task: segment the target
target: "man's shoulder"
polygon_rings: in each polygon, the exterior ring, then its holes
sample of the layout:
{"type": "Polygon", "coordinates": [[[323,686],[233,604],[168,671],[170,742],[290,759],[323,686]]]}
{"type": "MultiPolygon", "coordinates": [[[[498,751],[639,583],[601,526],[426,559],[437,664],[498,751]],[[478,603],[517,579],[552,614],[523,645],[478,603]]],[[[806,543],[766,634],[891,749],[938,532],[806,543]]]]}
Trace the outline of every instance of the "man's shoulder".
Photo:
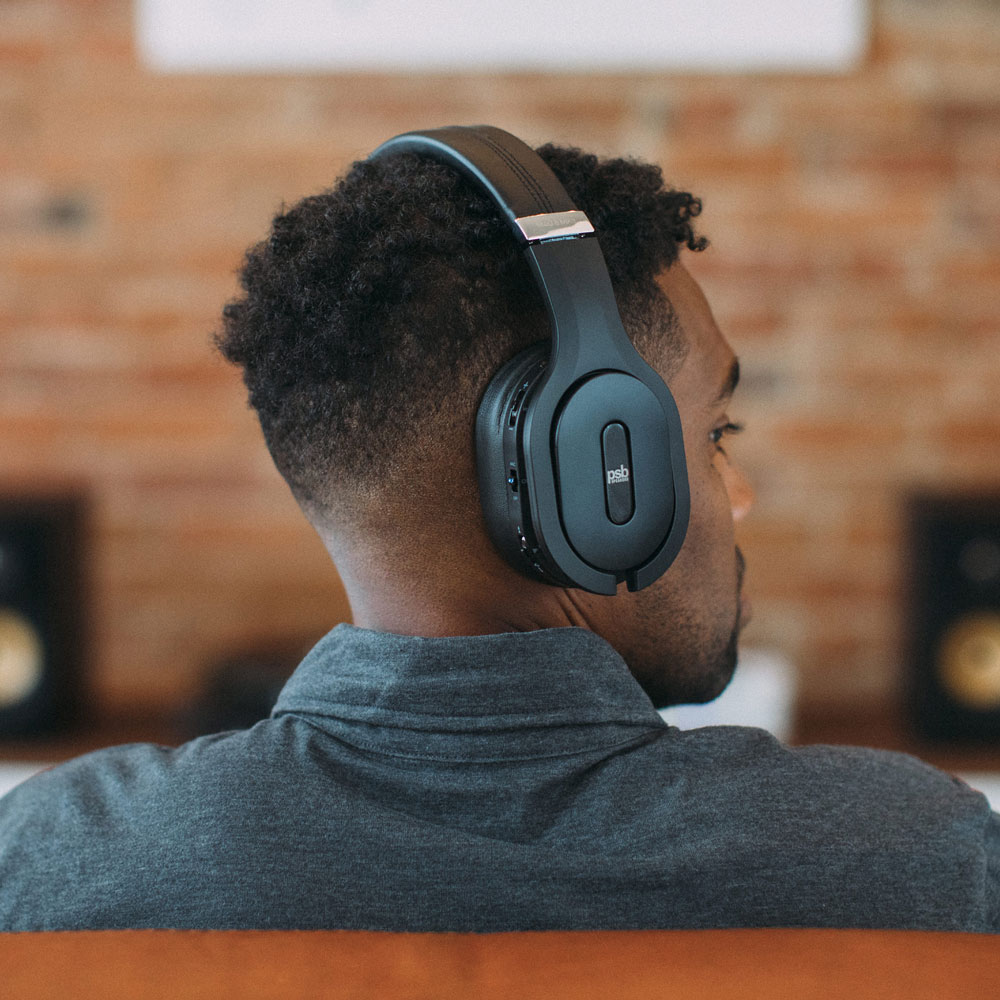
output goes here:
{"type": "Polygon", "coordinates": [[[56,802],[64,820],[69,809],[92,814],[91,818],[108,820],[116,808],[128,810],[153,802],[160,802],[163,796],[209,794],[231,780],[246,785],[248,766],[265,767],[270,755],[280,756],[286,749],[286,726],[279,720],[267,720],[250,729],[229,731],[199,737],[177,746],[137,743],[107,747],[84,754],[39,772],[0,798],[0,829],[13,818],[27,814],[35,804],[42,805],[50,815],[56,802]]]}
{"type": "Polygon", "coordinates": [[[97,750],[35,775],[0,798],[0,929],[36,929],[128,925],[130,904],[148,894],[167,896],[196,890],[194,868],[212,864],[220,845],[243,838],[259,814],[271,809],[276,798],[274,784],[283,778],[267,766],[279,754],[283,725],[270,721],[252,729],[203,737],[175,748],[148,744],[133,744],[97,750]]]}
{"type": "MultiPolygon", "coordinates": [[[[115,746],[94,751],[41,771],[14,788],[0,799],[0,867],[17,851],[23,864],[33,855],[58,850],[72,840],[93,835],[114,838],[121,829],[137,830],[146,815],[162,814],[164,795],[185,787],[190,794],[191,785],[177,779],[180,773],[191,769],[184,762],[196,744],[176,748],[144,743],[115,746]]],[[[210,740],[227,739],[225,734],[210,740]]]]}
{"type": "Polygon", "coordinates": [[[689,768],[704,775],[715,774],[733,795],[752,796],[759,805],[771,805],[779,814],[824,817],[827,823],[835,816],[859,815],[872,824],[906,815],[921,829],[950,827],[958,817],[983,824],[990,818],[990,807],[985,797],[954,776],[906,753],[855,746],[811,745],[796,746],[786,745],[764,730],[732,726],[717,726],[680,732],[677,742],[689,768]]]}
{"type": "Polygon", "coordinates": [[[765,768],[788,769],[793,772],[824,774],[843,772],[858,778],[866,776],[922,782],[936,782],[943,778],[956,783],[956,787],[963,787],[962,783],[935,767],[907,753],[854,745],[808,744],[799,745],[784,742],[765,729],[733,725],[714,725],[695,729],[671,730],[680,746],[685,748],[690,756],[700,756],[706,759],[724,759],[736,765],[755,765],[765,768]]]}
{"type": "Polygon", "coordinates": [[[21,842],[32,843],[36,852],[45,844],[62,845],[72,838],[92,844],[108,843],[126,832],[133,837],[145,829],[162,833],[167,827],[203,817],[208,810],[236,804],[241,798],[252,801],[256,792],[273,778],[278,780],[273,763],[288,759],[288,725],[281,720],[267,720],[250,729],[202,736],[175,747],[144,743],[114,746],[87,753],[36,774],[0,798],[0,862],[22,833],[21,842]]]}

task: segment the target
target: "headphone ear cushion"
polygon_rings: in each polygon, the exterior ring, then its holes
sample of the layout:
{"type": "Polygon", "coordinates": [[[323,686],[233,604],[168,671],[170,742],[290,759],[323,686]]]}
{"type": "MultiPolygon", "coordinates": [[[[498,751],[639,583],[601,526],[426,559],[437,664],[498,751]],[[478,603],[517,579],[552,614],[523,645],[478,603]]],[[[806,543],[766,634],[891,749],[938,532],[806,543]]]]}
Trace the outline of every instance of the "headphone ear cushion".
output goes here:
{"type": "Polygon", "coordinates": [[[550,341],[543,341],[532,345],[508,361],[493,377],[484,393],[477,412],[475,439],[480,499],[488,533],[495,544],[509,561],[516,565],[526,562],[520,550],[517,528],[521,526],[521,506],[508,481],[511,465],[519,472],[517,459],[516,432],[511,423],[512,411],[516,405],[515,420],[547,366],[551,349],[550,341]]]}

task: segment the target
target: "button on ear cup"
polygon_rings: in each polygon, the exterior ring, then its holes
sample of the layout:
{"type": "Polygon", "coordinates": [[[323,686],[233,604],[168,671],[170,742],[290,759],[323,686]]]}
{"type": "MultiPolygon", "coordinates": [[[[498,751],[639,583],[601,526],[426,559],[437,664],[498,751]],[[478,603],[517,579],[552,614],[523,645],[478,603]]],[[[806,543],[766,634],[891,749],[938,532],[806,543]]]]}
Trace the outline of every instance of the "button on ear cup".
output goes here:
{"type": "Polygon", "coordinates": [[[517,444],[517,430],[533,391],[547,368],[551,344],[544,340],[521,352],[504,365],[491,380],[484,394],[477,413],[476,428],[476,456],[481,503],[488,534],[502,554],[523,572],[536,577],[542,576],[533,564],[535,560],[529,496],[522,482],[523,469],[517,444]]]}
{"type": "Polygon", "coordinates": [[[635,513],[634,492],[633,488],[634,476],[634,468],[629,441],[628,429],[620,422],[612,422],[604,428],[601,435],[606,509],[610,522],[619,525],[628,523],[635,513]]]}
{"type": "Polygon", "coordinates": [[[574,389],[563,404],[556,426],[554,445],[561,519],[567,539],[580,558],[597,569],[612,571],[644,564],[656,553],[671,530],[675,505],[670,454],[668,421],[656,396],[645,384],[630,375],[614,372],[595,375],[574,389]],[[605,431],[621,427],[630,444],[631,467],[605,468],[605,431]],[[635,511],[622,523],[616,523],[608,514],[608,484],[630,488],[635,511]]]}

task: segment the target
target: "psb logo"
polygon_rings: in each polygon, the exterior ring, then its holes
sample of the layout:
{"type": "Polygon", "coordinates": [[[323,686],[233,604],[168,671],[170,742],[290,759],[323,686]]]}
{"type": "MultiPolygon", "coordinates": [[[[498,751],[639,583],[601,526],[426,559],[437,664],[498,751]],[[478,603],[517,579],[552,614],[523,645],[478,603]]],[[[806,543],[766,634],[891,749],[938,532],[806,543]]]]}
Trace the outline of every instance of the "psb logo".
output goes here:
{"type": "Polygon", "coordinates": [[[607,485],[625,483],[629,481],[629,469],[622,464],[618,469],[612,469],[606,470],[607,474],[607,485]]]}

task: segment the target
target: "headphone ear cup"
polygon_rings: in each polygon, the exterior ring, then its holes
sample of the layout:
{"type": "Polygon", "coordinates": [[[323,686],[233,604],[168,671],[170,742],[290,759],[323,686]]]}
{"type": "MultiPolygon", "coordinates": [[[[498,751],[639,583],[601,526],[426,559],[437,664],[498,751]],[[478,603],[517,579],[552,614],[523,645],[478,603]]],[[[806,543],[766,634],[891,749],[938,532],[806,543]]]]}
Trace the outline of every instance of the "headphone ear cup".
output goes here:
{"type": "Polygon", "coordinates": [[[575,553],[591,567],[617,575],[647,564],[662,548],[674,522],[676,504],[670,447],[671,428],[661,401],[647,384],[622,371],[592,374],[563,397],[553,436],[554,465],[560,528],[575,553]]]}
{"type": "Polygon", "coordinates": [[[507,561],[538,577],[522,548],[521,537],[525,530],[530,530],[530,513],[520,480],[523,474],[517,443],[517,429],[524,407],[548,366],[551,342],[543,341],[532,345],[508,361],[491,380],[481,400],[476,418],[475,441],[480,499],[488,534],[507,561]]]}

